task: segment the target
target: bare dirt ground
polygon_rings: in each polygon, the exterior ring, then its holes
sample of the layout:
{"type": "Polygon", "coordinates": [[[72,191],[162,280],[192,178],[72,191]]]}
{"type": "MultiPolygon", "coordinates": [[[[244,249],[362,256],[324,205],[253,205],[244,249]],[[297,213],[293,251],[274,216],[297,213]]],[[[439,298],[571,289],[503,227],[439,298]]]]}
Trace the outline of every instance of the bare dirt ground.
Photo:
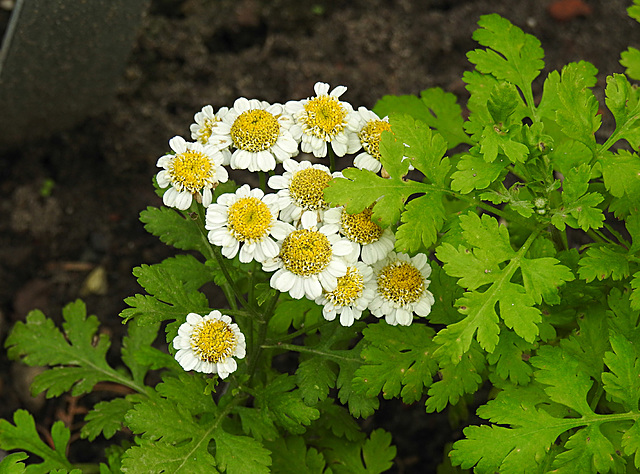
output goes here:
{"type": "MultiPolygon", "coordinates": [[[[477,46],[470,37],[481,14],[497,12],[540,40],[546,53],[547,70],[558,69],[570,61],[589,60],[601,71],[597,89],[603,90],[605,75],[624,70],[618,63],[619,53],[628,46],[640,47],[640,26],[626,16],[627,0],[585,0],[582,15],[570,10],[566,1],[550,10],[551,1],[539,0],[352,0],[301,2],[297,0],[152,0],[122,81],[117,98],[106,113],[91,117],[73,129],[0,152],[0,342],[12,325],[34,307],[57,319],[64,303],[83,296],[90,312],[99,316],[107,331],[118,337],[123,331],[118,314],[125,306],[122,299],[140,291],[130,269],[142,263],[154,264],[173,253],[144,231],[137,214],[149,205],[161,204],[151,187],[156,159],[167,151],[169,138],[175,135],[187,136],[192,117],[203,105],[230,106],[240,96],[278,102],[311,96],[316,80],[349,87],[342,99],[371,108],[384,94],[415,94],[435,85],[458,95],[462,106],[466,97],[462,74],[471,68],[464,53],[477,46]],[[92,289],[86,279],[98,267],[107,279],[92,289]]],[[[435,472],[444,444],[461,437],[460,429],[450,427],[446,415],[426,417],[422,403],[409,407],[391,401],[364,427],[382,426],[391,431],[398,449],[396,472],[435,472]]],[[[0,356],[0,417],[9,418],[19,406],[32,409],[39,424],[48,428],[53,421],[69,411],[69,399],[52,402],[32,401],[25,388],[31,371],[7,360],[4,354],[0,356]]]]}

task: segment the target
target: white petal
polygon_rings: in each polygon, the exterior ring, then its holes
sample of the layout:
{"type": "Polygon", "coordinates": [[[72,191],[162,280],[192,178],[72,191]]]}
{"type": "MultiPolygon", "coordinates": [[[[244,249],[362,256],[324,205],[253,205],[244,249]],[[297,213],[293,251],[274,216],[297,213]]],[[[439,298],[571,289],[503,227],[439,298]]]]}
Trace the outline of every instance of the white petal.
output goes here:
{"type": "Polygon", "coordinates": [[[312,276],[304,279],[304,287],[306,296],[310,299],[314,299],[322,294],[322,287],[317,277],[316,276],[312,276]]]}
{"type": "Polygon", "coordinates": [[[169,143],[170,147],[178,154],[183,153],[188,150],[187,149],[186,141],[181,137],[180,136],[176,136],[169,140],[169,143]]]}

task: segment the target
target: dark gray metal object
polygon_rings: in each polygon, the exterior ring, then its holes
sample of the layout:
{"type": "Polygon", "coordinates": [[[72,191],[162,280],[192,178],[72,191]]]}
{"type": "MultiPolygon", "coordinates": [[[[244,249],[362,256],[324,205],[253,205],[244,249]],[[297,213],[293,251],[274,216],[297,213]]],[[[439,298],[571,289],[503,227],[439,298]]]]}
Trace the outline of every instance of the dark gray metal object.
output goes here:
{"type": "Polygon", "coordinates": [[[150,0],[17,0],[0,51],[0,145],[15,145],[27,140],[40,138],[75,125],[88,116],[104,111],[113,98],[150,0]]]}

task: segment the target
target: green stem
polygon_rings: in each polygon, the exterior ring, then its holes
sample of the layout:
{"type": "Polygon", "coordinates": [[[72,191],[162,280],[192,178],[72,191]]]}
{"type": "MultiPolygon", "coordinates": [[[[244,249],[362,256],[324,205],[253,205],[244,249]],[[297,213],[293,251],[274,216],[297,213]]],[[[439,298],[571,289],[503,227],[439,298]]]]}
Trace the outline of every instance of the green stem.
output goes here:
{"type": "Polygon", "coordinates": [[[260,316],[259,322],[261,323],[258,328],[257,344],[255,346],[251,346],[252,350],[249,360],[248,375],[249,373],[249,385],[255,374],[256,368],[262,352],[268,329],[268,322],[272,316],[280,296],[280,292],[276,292],[276,294],[272,297],[264,311],[260,316]]]}
{"type": "Polygon", "coordinates": [[[259,180],[259,185],[261,190],[265,193],[267,192],[266,188],[267,184],[266,172],[260,171],[258,172],[259,180]]]}
{"type": "Polygon", "coordinates": [[[604,223],[604,227],[617,239],[619,245],[626,249],[624,250],[629,250],[629,244],[618,231],[616,231],[613,227],[608,224],[604,223]]]}
{"type": "Polygon", "coordinates": [[[209,259],[213,258],[216,260],[222,272],[226,282],[235,298],[231,298],[226,294],[229,304],[233,310],[239,309],[235,300],[237,299],[243,307],[255,316],[259,314],[255,307],[256,305],[248,303],[243,294],[238,287],[228,271],[226,259],[222,255],[220,249],[211,245],[208,240],[206,229],[204,225],[205,219],[203,214],[204,208],[200,205],[196,203],[196,208],[198,217],[195,221],[206,244],[206,248],[209,249],[209,259]]]}
{"type": "Polygon", "coordinates": [[[263,345],[262,348],[265,349],[270,349],[287,350],[294,351],[302,353],[307,353],[324,357],[336,360],[344,361],[348,361],[361,360],[358,356],[349,357],[345,357],[338,354],[334,352],[329,352],[325,351],[298,345],[285,343],[279,343],[274,345],[263,345]]]}
{"type": "Polygon", "coordinates": [[[309,334],[308,333],[326,325],[331,322],[324,320],[314,324],[300,329],[292,333],[287,334],[287,335],[282,337],[277,341],[268,341],[269,344],[273,344],[278,342],[282,342],[292,340],[301,335],[309,334]]]}
{"type": "Polygon", "coordinates": [[[617,244],[596,229],[591,229],[587,230],[587,235],[592,238],[594,242],[603,243],[610,243],[616,245],[618,245],[617,244]]]}
{"type": "Polygon", "coordinates": [[[556,250],[559,251],[568,250],[568,241],[566,231],[562,232],[554,226],[550,225],[550,231],[551,239],[553,243],[556,250]]]}
{"type": "Polygon", "coordinates": [[[330,163],[330,172],[332,173],[334,172],[336,167],[335,164],[335,154],[330,144],[327,144],[328,152],[330,163]]]}

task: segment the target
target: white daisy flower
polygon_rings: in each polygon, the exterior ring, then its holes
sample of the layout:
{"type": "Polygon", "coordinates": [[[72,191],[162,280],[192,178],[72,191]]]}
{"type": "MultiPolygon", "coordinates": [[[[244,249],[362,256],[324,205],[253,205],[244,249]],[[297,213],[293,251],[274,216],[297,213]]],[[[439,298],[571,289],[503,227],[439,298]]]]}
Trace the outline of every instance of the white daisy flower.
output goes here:
{"type": "Polygon", "coordinates": [[[241,359],[245,357],[246,351],[245,337],[229,316],[221,314],[217,309],[203,317],[194,313],[188,313],[185,323],[178,328],[178,334],[173,340],[173,347],[178,350],[174,357],[187,372],[193,370],[197,372],[218,374],[221,379],[225,378],[237,369],[237,364],[235,358],[241,359]]]}
{"type": "Polygon", "coordinates": [[[373,265],[375,280],[373,285],[375,289],[375,297],[369,305],[370,312],[378,317],[384,316],[387,322],[392,325],[402,325],[407,326],[411,324],[413,319],[413,313],[423,317],[428,315],[435,301],[432,293],[427,290],[430,283],[429,277],[431,273],[431,268],[427,261],[426,255],[421,253],[411,257],[403,253],[390,252],[387,258],[373,265]]]}
{"type": "Polygon", "coordinates": [[[337,233],[328,233],[321,228],[312,227],[294,230],[280,243],[280,251],[278,256],[263,263],[263,270],[270,272],[275,271],[270,280],[270,286],[282,292],[288,292],[294,299],[299,299],[305,296],[309,299],[314,300],[321,295],[323,291],[334,291],[338,284],[337,279],[347,273],[347,261],[353,258],[353,245],[345,239],[341,239],[337,233]]]}
{"type": "Polygon", "coordinates": [[[340,325],[347,327],[352,326],[355,320],[360,319],[362,313],[373,299],[375,294],[374,289],[370,283],[373,278],[373,272],[371,267],[362,262],[357,262],[348,266],[346,275],[338,277],[336,290],[330,291],[324,291],[320,296],[315,299],[316,303],[323,306],[323,315],[326,320],[331,321],[335,319],[337,315],[340,315],[340,325]]]}
{"type": "Polygon", "coordinates": [[[363,107],[359,107],[357,112],[361,120],[362,128],[358,133],[358,137],[362,146],[363,151],[354,158],[354,165],[356,168],[369,170],[375,173],[379,172],[382,166],[380,161],[381,157],[379,148],[382,131],[392,131],[387,117],[380,119],[377,114],[363,107]]]}
{"type": "Polygon", "coordinates": [[[221,123],[223,118],[229,111],[229,107],[222,107],[215,114],[212,105],[207,105],[194,115],[194,122],[190,126],[191,136],[192,140],[196,141],[204,145],[209,144],[217,146],[223,156],[223,165],[229,165],[231,157],[229,149],[230,141],[219,141],[215,143],[209,140],[213,132],[221,123]]]}
{"type": "Polygon", "coordinates": [[[286,110],[293,115],[295,123],[291,128],[291,132],[296,140],[301,140],[301,151],[312,154],[316,157],[323,157],[327,155],[327,143],[331,144],[333,150],[337,156],[343,156],[348,153],[353,153],[362,147],[356,133],[359,128],[360,119],[350,104],[339,100],[340,96],[346,91],[346,87],[338,86],[329,93],[329,84],[318,82],[313,86],[316,96],[298,101],[290,101],[285,104],[286,110]]]}
{"type": "Polygon", "coordinates": [[[291,225],[278,220],[279,204],[279,197],[274,194],[265,195],[263,191],[257,188],[251,190],[249,185],[245,184],[232,193],[223,194],[219,196],[216,203],[210,205],[207,209],[205,227],[209,231],[208,238],[211,243],[222,247],[222,254],[229,259],[234,258],[240,249],[240,261],[247,264],[253,260],[260,262],[278,255],[280,249],[278,245],[271,237],[281,241],[294,229],[291,225]]]}
{"type": "Polygon", "coordinates": [[[172,185],[163,195],[163,203],[167,206],[183,210],[188,209],[191,205],[193,196],[206,207],[212,202],[212,191],[219,183],[228,181],[228,173],[222,165],[223,157],[220,151],[212,145],[203,145],[197,142],[186,142],[181,136],[175,136],[168,142],[175,154],[167,154],[158,159],[157,166],[164,168],[156,176],[157,182],[160,189],[172,185]]]}
{"type": "Polygon", "coordinates": [[[298,141],[294,139],[289,130],[293,123],[292,117],[284,111],[284,106],[280,104],[272,104],[254,99],[249,100],[243,97],[235,100],[233,107],[223,118],[222,123],[217,126],[211,135],[210,142],[217,144],[230,144],[236,150],[232,152],[230,164],[233,169],[247,169],[251,171],[269,171],[275,169],[276,164],[298,154],[298,141]]]}
{"type": "Polygon", "coordinates": [[[302,223],[304,227],[310,227],[322,222],[324,211],[329,208],[329,204],[324,200],[324,190],[333,178],[343,176],[340,172],[331,173],[328,167],[318,164],[313,164],[305,160],[300,162],[290,159],[282,163],[285,171],[282,175],[275,175],[269,178],[268,183],[269,187],[278,191],[277,193],[281,200],[280,204],[281,208],[280,219],[286,222],[302,223]]]}
{"type": "Polygon", "coordinates": [[[370,219],[373,213],[371,208],[365,208],[362,212],[354,214],[350,214],[341,207],[328,209],[324,214],[323,218],[324,226],[333,231],[335,227],[336,230],[350,241],[357,245],[358,250],[357,252],[362,261],[370,265],[384,258],[393,250],[395,243],[395,237],[390,228],[383,229],[370,219]]]}

